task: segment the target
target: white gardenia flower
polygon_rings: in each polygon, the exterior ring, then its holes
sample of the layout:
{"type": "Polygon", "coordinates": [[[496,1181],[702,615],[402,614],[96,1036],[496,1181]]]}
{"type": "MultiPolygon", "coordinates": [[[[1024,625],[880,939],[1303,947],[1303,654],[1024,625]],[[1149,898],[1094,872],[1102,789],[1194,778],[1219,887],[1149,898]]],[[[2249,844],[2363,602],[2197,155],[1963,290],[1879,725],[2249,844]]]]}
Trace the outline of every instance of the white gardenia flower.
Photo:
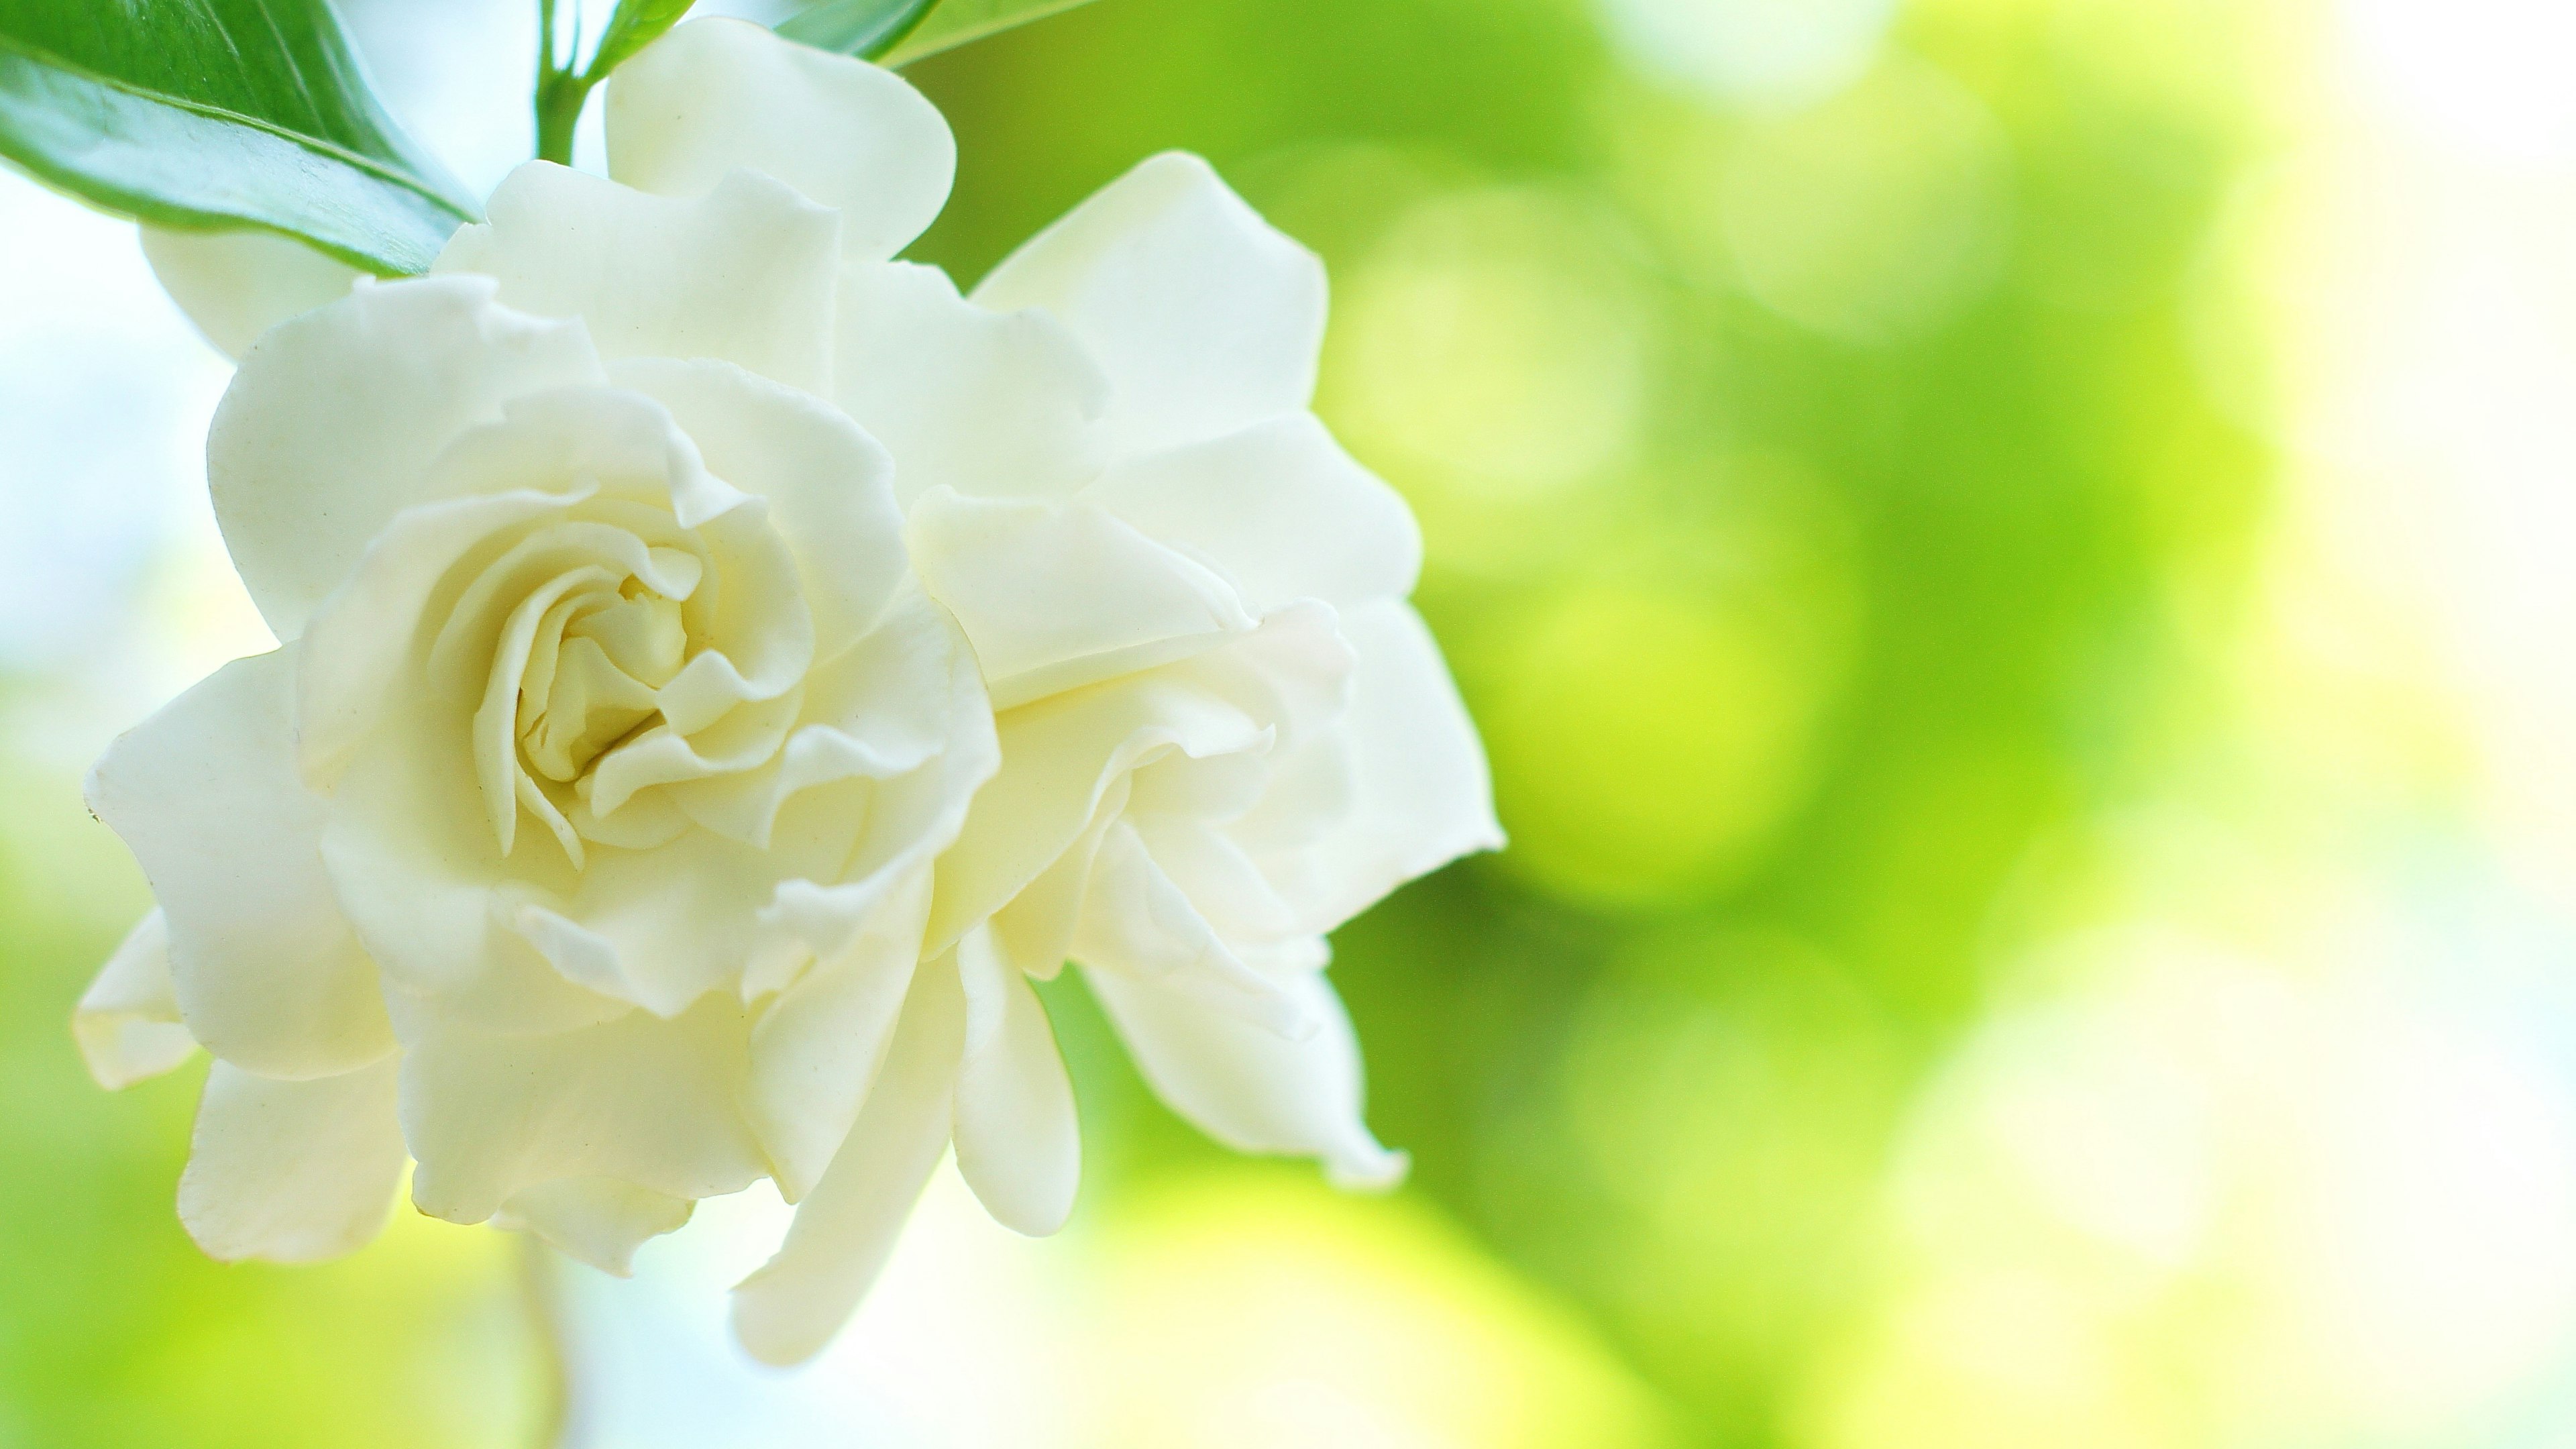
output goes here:
{"type": "Polygon", "coordinates": [[[788,1362],[817,1350],[856,1304],[945,1149],[999,1220],[1046,1233],[1068,1213],[1079,1161],[1071,1092],[1032,979],[1074,962],[1171,1106],[1237,1148],[1318,1156],[1338,1181],[1383,1185],[1403,1169],[1363,1126],[1357,1044],[1324,974],[1327,932],[1408,878],[1498,841],[1482,754],[1435,646],[1408,604],[1420,543],[1402,500],[1341,452],[1307,409],[1325,308],[1322,269],[1188,156],[1154,158],[1023,248],[966,299],[937,270],[890,261],[945,201],[954,147],[938,114],[897,76],[724,19],[675,28],[609,83],[607,180],[536,162],[515,171],[423,279],[371,284],[263,330],[346,280],[285,243],[152,237],[154,263],[213,338],[246,349],[208,445],[216,507],[237,567],[284,647],[226,667],[116,744],[92,777],[92,807],[132,845],[160,902],[84,998],[76,1034],[109,1086],[169,1068],[197,1041],[215,1055],[180,1200],[191,1233],[216,1256],[312,1259],[350,1250],[379,1228],[407,1157],[424,1212],[520,1227],[613,1272],[700,1199],[771,1177],[798,1213],[778,1256],[737,1291],[737,1328],[753,1353],[788,1362]]]}

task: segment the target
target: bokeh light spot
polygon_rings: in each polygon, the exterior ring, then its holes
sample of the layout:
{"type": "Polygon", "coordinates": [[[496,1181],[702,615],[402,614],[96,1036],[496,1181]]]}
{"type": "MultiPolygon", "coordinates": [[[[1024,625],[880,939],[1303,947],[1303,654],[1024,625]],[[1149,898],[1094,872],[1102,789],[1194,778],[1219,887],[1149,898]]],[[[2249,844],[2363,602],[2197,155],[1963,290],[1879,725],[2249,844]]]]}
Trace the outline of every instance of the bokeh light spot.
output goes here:
{"type": "Polygon", "coordinates": [[[1728,163],[1721,181],[1725,236],[1746,288],[1760,302],[1801,324],[1852,342],[1884,342],[1917,336],[1939,325],[1980,294],[1998,275],[2009,231],[2010,158],[2001,128],[1979,100],[1938,70],[1920,61],[1893,60],[1835,100],[1806,113],[1751,129],[1728,163]]]}
{"type": "Polygon", "coordinates": [[[1610,34],[1624,56],[1641,69],[1675,78],[1717,99],[1755,107],[1791,107],[1820,100],[1864,73],[1897,9],[1894,0],[1600,0],[1610,34]]]}
{"type": "Polygon", "coordinates": [[[1640,1449],[1670,1442],[1661,1408],[1575,1323],[1484,1257],[1442,1220],[1405,1202],[1336,1197],[1302,1174],[1240,1169],[1162,1190],[1121,1221],[1106,1244],[1096,1344],[1117,1371],[1099,1374],[1093,1418],[1125,1449],[1201,1449],[1210,1445],[1289,1449],[1328,1444],[1363,1449],[1640,1449]]]}
{"type": "Polygon", "coordinates": [[[1643,422],[1655,349],[1653,320],[1620,233],[1571,200],[1535,190],[1486,190],[1442,196],[1419,205],[1397,222],[1340,293],[1319,407],[1362,457],[1383,470],[1415,501],[1434,552],[1450,565],[1503,564],[1545,544],[1539,520],[1577,508],[1582,485],[1600,481],[1629,455],[1643,422]]]}
{"type": "Polygon", "coordinates": [[[1701,601],[1614,584],[1578,587],[1555,602],[1523,639],[1499,693],[1483,717],[1501,783],[1500,810],[1514,843],[1505,860],[1548,888],[1584,901],[1636,905],[1674,899],[1729,879],[1748,863],[1806,784],[1809,729],[1818,690],[1814,661],[1791,656],[1780,634],[1750,615],[1722,612],[1701,601]]]}

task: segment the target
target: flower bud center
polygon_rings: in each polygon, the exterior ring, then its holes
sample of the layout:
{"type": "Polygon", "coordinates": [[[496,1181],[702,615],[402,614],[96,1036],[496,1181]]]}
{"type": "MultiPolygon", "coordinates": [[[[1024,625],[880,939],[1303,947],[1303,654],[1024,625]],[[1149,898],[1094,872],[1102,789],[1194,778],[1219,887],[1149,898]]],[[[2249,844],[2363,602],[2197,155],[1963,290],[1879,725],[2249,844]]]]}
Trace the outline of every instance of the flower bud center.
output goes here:
{"type": "MultiPolygon", "coordinates": [[[[680,673],[690,653],[681,599],[669,596],[631,576],[614,589],[586,590],[558,601],[543,622],[520,688],[517,732],[522,756],[531,772],[558,783],[574,783],[603,753],[659,716],[658,691],[680,673]]],[[[697,560],[675,551],[655,550],[664,570],[683,569],[694,579],[697,560]]]]}

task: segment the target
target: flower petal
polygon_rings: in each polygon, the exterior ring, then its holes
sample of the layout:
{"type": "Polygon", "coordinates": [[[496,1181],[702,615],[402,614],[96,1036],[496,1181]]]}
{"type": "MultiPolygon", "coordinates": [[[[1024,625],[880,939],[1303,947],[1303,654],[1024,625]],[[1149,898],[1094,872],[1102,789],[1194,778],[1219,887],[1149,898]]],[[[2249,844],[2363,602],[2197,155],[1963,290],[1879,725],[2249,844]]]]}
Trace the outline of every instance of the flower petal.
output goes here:
{"type": "Polygon", "coordinates": [[[319,847],[332,888],[389,986],[432,1002],[441,1014],[511,1032],[556,1032],[607,1021],[630,1010],[631,1003],[577,985],[551,966],[527,940],[518,917],[532,887],[567,893],[579,884],[560,852],[529,850],[507,862],[516,888],[504,891],[505,872],[480,800],[465,723],[433,708],[396,711],[379,735],[358,751],[338,783],[319,847]]]}
{"type": "Polygon", "coordinates": [[[546,162],[527,162],[512,172],[490,198],[488,222],[461,227],[432,266],[433,275],[479,273],[499,279],[501,300],[525,313],[583,320],[603,357],[716,357],[809,392],[825,392],[837,243],[834,216],[776,182],[745,172],[730,173],[706,195],[688,201],[656,196],[546,162]]]}
{"type": "Polygon", "coordinates": [[[532,1233],[557,1250],[613,1276],[631,1277],[633,1252],[645,1241],[681,1228],[693,1214],[695,1202],[609,1178],[583,1177],[551,1180],[526,1187],[511,1196],[495,1221],[497,1226],[532,1233]]]}
{"type": "Polygon", "coordinates": [[[1210,440],[1128,460],[1084,490],[1081,497],[1159,541],[1188,549],[1223,568],[1255,613],[1311,597],[1345,608],[1374,599],[1406,597],[1412,590],[1422,561],[1419,529],[1401,496],[1344,452],[1314,415],[1301,411],[1210,440]]]}
{"type": "Polygon", "coordinates": [[[1297,854],[1295,897],[1314,930],[1330,930],[1407,881],[1468,853],[1501,848],[1504,836],[1493,812],[1490,775],[1480,742],[1429,630],[1408,603],[1389,599],[1346,613],[1340,624],[1358,659],[1340,747],[1349,749],[1353,805],[1322,839],[1297,854]]]}
{"type": "Polygon", "coordinates": [[[621,66],[607,86],[605,118],[610,174],[627,185],[667,196],[703,195],[736,167],[761,172],[841,215],[841,247],[847,255],[876,261],[890,257],[930,225],[948,196],[955,165],[955,143],[940,112],[902,77],[866,62],[786,41],[766,27],[728,18],[706,18],[682,24],[621,66]]]}
{"type": "Polygon", "coordinates": [[[455,498],[419,504],[396,515],[362,553],[347,579],[316,607],[299,642],[297,742],[300,770],[315,789],[329,789],[362,741],[387,714],[413,697],[403,677],[419,665],[410,643],[434,591],[465,553],[497,532],[561,511],[565,500],[537,492],[516,490],[487,497],[455,498]]]}
{"type": "Polygon", "coordinates": [[[659,400],[696,447],[707,468],[738,491],[770,501],[772,522],[796,562],[801,594],[813,616],[818,654],[832,655],[860,636],[879,615],[905,576],[903,521],[892,494],[894,460],[837,408],[723,362],[634,359],[612,367],[613,379],[659,400]]]}
{"type": "Polygon", "coordinates": [[[113,1091],[174,1069],[196,1050],[197,1043],[182,1023],[170,973],[166,917],[158,907],[146,914],[119,946],[79,1002],[72,1024],[75,1038],[94,1080],[113,1091]]]}
{"type": "MultiPolygon", "coordinates": [[[[1072,1088],[1046,1012],[1023,972],[1012,966],[982,930],[958,942],[953,963],[965,997],[965,1036],[956,1089],[955,1138],[959,1172],[998,1222],[1030,1237],[1056,1232],[1069,1216],[1079,1183],[1080,1139],[1072,1088]]],[[[933,961],[924,970],[939,971],[945,963],[933,961]]]]}
{"type": "Polygon", "coordinates": [[[579,324],[543,321],[498,307],[488,278],[447,277],[360,286],[351,296],[278,325],[249,350],[212,423],[206,450],[214,507],[234,563],[272,631],[281,639],[295,639],[312,609],[340,583],[388,519],[416,501],[430,462],[464,429],[499,417],[503,401],[538,389],[604,382],[596,355],[579,324]]]}
{"type": "Polygon", "coordinates": [[[1146,160],[1014,252],[976,288],[973,300],[999,312],[1042,306],[1071,328],[1112,380],[1115,397],[1107,420],[1124,451],[1139,452],[1217,437],[1260,420],[1305,409],[1312,395],[1327,306],[1321,261],[1254,213],[1198,156],[1167,152],[1146,160]]]}
{"type": "Polygon", "coordinates": [[[166,230],[146,224],[140,228],[142,249],[165,291],[216,349],[237,360],[265,331],[283,320],[346,296],[362,272],[284,236],[261,231],[187,232],[166,230]]]}
{"type": "Polygon", "coordinates": [[[835,333],[834,388],[838,404],[902,460],[894,485],[906,508],[930,487],[944,486],[971,497],[1064,497],[1097,474],[1105,455],[1097,420],[1108,405],[1109,382],[1064,325],[1040,310],[995,313],[962,299],[947,274],[934,267],[898,263],[844,268],[835,333]]]}
{"type": "Polygon", "coordinates": [[[840,1328],[884,1267],[898,1234],[950,1139],[954,1082],[962,1039],[963,1003],[954,972],[933,969],[916,974],[890,1047],[858,1119],[819,1183],[802,1202],[779,1253],[734,1289],[733,1327],[746,1350],[763,1362],[786,1365],[811,1357],[840,1328]]]}
{"type": "Polygon", "coordinates": [[[915,969],[928,902],[929,873],[925,865],[866,913],[863,927],[836,955],[815,965],[764,1009],[753,1031],[746,1109],[773,1161],[781,1195],[795,1203],[813,1191],[847,1135],[884,1060],[915,969]]]}
{"type": "Polygon", "coordinates": [[[402,1075],[402,1122],[417,1159],[412,1196],[424,1213],[460,1223],[482,1222],[529,1185],[568,1176],[613,1178],[668,1196],[692,1199],[738,1191],[765,1173],[767,1164],[734,1102],[745,1068],[747,1026],[739,1007],[718,995],[672,1021],[637,1012],[601,1025],[549,1036],[504,1036],[447,1023],[434,1024],[406,1050],[402,1075]]]}
{"type": "Polygon", "coordinates": [[[190,1157],[180,1183],[177,1208],[190,1234],[208,1254],[220,1260],[320,1261],[356,1250],[383,1229],[399,1184],[406,1153],[395,1115],[397,1064],[390,1058],[343,1075],[288,1082],[259,1076],[218,1059],[209,1073],[192,1134],[190,1157]]]}
{"type": "Polygon", "coordinates": [[[113,744],[89,776],[88,803],[133,849],[167,918],[175,994],[188,1030],[220,1058],[283,1079],[335,1076],[383,1057],[394,1045],[373,968],[339,907],[318,850],[326,805],[306,790],[296,770],[291,715],[297,648],[291,646],[226,665],[113,744]]]}
{"type": "Polygon", "coordinates": [[[1113,967],[1137,977],[1149,977],[1212,1008],[1287,1038],[1301,1038],[1319,1029],[1308,1003],[1281,981],[1248,967],[1209,924],[1199,906],[1177,887],[1145,847],[1133,825],[1120,820],[1105,833],[1070,954],[1087,963],[1113,967]]]}
{"type": "Polygon", "coordinates": [[[1286,976],[1280,984],[1320,1026],[1295,1041],[1210,1005],[1168,978],[1144,978],[1103,962],[1086,962],[1085,977],[1143,1074],[1162,1101],[1220,1142],[1240,1151],[1318,1156],[1339,1186],[1376,1188],[1392,1186],[1406,1170],[1406,1158],[1379,1145],[1362,1121],[1362,1075],[1357,1043],[1341,1001],[1321,973],[1286,976]]]}
{"type": "Polygon", "coordinates": [[[997,719],[1002,766],[976,795],[957,843],[940,859],[938,888],[925,950],[943,950],[1030,885],[1091,829],[1103,809],[1113,813],[1125,803],[1126,777],[1140,760],[1169,749],[1197,758],[1262,746],[1270,728],[1237,706],[1157,670],[1106,687],[1060,695],[1012,710],[997,719]]]}
{"type": "Polygon", "coordinates": [[[939,488],[914,506],[909,536],[916,568],[930,594],[951,611],[972,641],[997,710],[1204,651],[1255,626],[1230,584],[1205,566],[1144,536],[1108,513],[1088,506],[968,498],[939,488]]]}

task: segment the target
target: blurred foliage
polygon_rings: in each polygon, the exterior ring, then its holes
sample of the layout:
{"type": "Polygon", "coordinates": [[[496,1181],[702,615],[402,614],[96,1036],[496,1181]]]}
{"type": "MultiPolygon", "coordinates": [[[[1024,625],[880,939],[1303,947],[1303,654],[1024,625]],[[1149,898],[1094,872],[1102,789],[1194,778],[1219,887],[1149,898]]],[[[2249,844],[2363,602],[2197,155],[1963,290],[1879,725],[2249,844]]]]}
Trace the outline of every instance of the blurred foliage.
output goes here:
{"type": "MultiPolygon", "coordinates": [[[[1813,106],[1742,109],[1622,63],[1587,10],[1552,0],[1115,0],[913,69],[960,133],[961,181],[946,216],[914,252],[970,280],[1061,209],[1154,149],[1201,149],[1276,222],[1324,254],[1336,286],[1321,405],[1346,442],[1415,500],[1430,542],[1422,599],[1489,739],[1511,849],[1420,884],[1340,934],[1336,971],[1368,1045],[1375,1125],[1415,1154],[1417,1187],[1592,1321],[1675,1406],[1687,1444],[1786,1444],[1819,1358],[1849,1335],[1881,1249],[1877,1207],[1890,1135],[1923,1071],[1979,1010],[2009,888],[2034,854],[2119,802],[2169,754],[2201,688],[2188,613],[2238,589],[2271,460],[2201,396],[2183,301],[2245,134],[2225,31],[2186,6],[1936,2],[1905,13],[1864,75],[1813,106]]],[[[1082,1002],[1057,989],[1098,1150],[1094,1197],[1210,1150],[1151,1104],[1082,1002]]]]}

